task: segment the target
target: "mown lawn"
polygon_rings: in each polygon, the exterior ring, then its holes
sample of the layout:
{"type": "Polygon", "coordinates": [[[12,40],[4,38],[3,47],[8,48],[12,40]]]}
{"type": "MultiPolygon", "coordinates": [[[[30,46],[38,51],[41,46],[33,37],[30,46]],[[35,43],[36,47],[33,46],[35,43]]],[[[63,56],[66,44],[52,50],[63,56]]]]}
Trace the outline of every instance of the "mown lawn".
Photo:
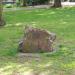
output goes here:
{"type": "Polygon", "coordinates": [[[68,8],[50,9],[42,9],[24,10],[10,11],[4,12],[4,17],[6,21],[6,25],[5,26],[0,28],[0,75],[17,75],[19,74],[24,75],[28,75],[28,73],[33,74],[31,75],[36,75],[37,72],[38,74],[39,75],[75,75],[75,8],[70,7],[72,8],[68,8]],[[18,45],[18,43],[21,38],[22,38],[24,30],[25,25],[28,25],[39,28],[46,29],[52,32],[56,33],[57,37],[55,44],[56,51],[51,53],[44,53],[34,54],[33,53],[34,57],[22,56],[24,57],[18,56],[17,57],[18,53],[18,49],[17,51],[18,45]]]}

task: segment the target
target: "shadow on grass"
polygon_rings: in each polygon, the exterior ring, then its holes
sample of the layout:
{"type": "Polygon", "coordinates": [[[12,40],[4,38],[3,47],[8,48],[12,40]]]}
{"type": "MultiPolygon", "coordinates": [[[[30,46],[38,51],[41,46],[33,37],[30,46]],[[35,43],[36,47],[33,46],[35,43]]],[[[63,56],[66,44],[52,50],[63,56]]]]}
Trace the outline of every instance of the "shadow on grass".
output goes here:
{"type": "Polygon", "coordinates": [[[57,51],[53,53],[45,53],[35,54],[29,55],[31,54],[21,55],[17,56],[19,55],[17,55],[13,57],[0,57],[0,74],[5,75],[74,75],[75,73],[75,56],[74,56],[75,54],[72,52],[75,50],[69,50],[69,48],[67,48],[64,46],[65,47],[60,46],[60,50],[57,51]]]}

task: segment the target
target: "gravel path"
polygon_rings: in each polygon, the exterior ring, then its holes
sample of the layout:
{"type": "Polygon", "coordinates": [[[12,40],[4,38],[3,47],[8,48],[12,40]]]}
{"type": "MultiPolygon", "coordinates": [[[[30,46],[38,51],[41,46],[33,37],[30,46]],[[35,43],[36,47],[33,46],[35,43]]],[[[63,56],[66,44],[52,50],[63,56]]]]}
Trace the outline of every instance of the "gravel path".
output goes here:
{"type": "Polygon", "coordinates": [[[75,6],[75,2],[62,2],[62,5],[65,6],[75,6]]]}
{"type": "MultiPolygon", "coordinates": [[[[49,7],[53,5],[38,5],[36,6],[31,6],[19,8],[4,8],[4,11],[10,11],[23,10],[29,10],[36,9],[47,8],[51,8],[49,7]]],[[[75,6],[75,2],[62,2],[62,6],[75,6]]]]}

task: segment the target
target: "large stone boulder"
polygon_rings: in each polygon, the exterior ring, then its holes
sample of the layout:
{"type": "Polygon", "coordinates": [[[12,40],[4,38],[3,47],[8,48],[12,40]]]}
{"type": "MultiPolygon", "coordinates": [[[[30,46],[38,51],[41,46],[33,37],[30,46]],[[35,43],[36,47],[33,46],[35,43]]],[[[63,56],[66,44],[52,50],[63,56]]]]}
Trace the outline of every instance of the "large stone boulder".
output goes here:
{"type": "Polygon", "coordinates": [[[39,52],[49,52],[53,51],[53,49],[52,45],[55,39],[56,39],[56,35],[53,33],[51,33],[48,31],[36,28],[30,27],[26,27],[25,30],[24,36],[22,40],[20,41],[19,46],[19,51],[22,52],[27,53],[31,53],[36,52],[34,53],[39,52]]]}

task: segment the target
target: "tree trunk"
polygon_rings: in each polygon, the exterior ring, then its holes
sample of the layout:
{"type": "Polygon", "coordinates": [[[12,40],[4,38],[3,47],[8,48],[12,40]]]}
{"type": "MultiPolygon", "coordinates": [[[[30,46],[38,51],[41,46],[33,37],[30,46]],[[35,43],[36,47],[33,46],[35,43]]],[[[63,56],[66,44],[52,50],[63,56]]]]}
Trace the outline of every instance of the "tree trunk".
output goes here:
{"type": "Polygon", "coordinates": [[[23,0],[23,7],[27,6],[26,1],[27,0],[23,0]]]}
{"type": "Polygon", "coordinates": [[[61,4],[61,0],[54,0],[54,4],[53,7],[57,8],[63,6],[61,4]]]}
{"type": "Polygon", "coordinates": [[[3,12],[2,4],[2,0],[0,0],[0,26],[3,26],[5,23],[3,19],[2,10],[3,12]]]}

